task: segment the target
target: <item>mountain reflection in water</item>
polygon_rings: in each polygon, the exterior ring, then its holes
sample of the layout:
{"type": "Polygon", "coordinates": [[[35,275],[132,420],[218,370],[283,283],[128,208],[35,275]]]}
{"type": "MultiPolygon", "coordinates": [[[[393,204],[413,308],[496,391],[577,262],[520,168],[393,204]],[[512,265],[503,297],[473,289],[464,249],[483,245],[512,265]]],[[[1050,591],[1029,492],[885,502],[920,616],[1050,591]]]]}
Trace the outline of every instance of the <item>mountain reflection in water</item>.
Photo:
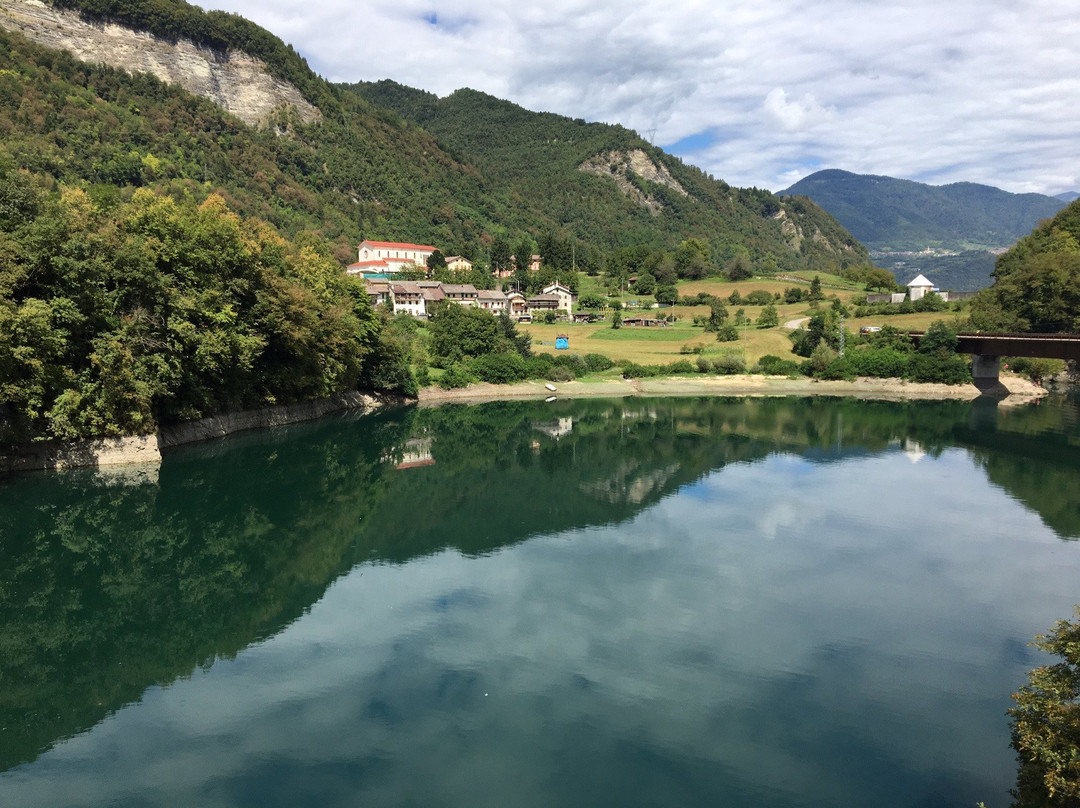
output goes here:
{"type": "MultiPolygon", "coordinates": [[[[794,474],[905,451],[919,465],[960,449],[971,461],[957,467],[973,479],[942,478],[957,489],[958,502],[979,473],[1038,517],[1056,539],[1072,542],[1080,535],[1080,435],[1075,404],[1061,401],[989,412],[958,402],[896,403],[817,399],[667,399],[661,400],[524,402],[398,410],[371,417],[342,417],[178,450],[158,467],[27,475],[0,482],[0,771],[30,772],[41,754],[143,698],[148,689],[192,676],[278,635],[311,610],[344,575],[369,566],[407,565],[449,550],[477,559],[536,537],[566,535],[640,522],[660,503],[677,496],[678,508],[691,509],[726,466],[766,463],[785,475],[786,457],[801,460],[794,474]]],[[[806,515],[777,508],[755,528],[764,542],[806,515]]],[[[694,764],[679,764],[699,775],[702,794],[709,799],[735,786],[713,783],[718,773],[694,764]]],[[[903,509],[885,502],[904,495],[885,484],[880,491],[883,521],[895,522],[903,509]]],[[[685,655],[685,667],[725,667],[723,658],[685,655]]],[[[942,541],[965,519],[941,507],[942,541]]],[[[784,500],[784,490],[768,491],[772,477],[763,480],[765,499],[784,500]]],[[[648,759],[662,750],[640,747],[629,754],[648,759]]],[[[777,703],[799,699],[793,692],[774,692],[777,703]]],[[[808,701],[825,707],[833,697],[818,693],[808,701]]],[[[1026,664],[1031,652],[1013,649],[1013,657],[1026,664]]]]}

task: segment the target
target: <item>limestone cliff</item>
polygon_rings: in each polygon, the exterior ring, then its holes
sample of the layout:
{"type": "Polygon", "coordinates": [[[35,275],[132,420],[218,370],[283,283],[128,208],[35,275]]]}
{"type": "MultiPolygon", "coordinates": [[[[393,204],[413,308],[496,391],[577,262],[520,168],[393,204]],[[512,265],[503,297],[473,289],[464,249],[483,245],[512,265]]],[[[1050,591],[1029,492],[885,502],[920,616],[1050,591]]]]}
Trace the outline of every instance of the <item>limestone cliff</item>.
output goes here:
{"type": "Polygon", "coordinates": [[[320,117],[319,110],[304,99],[297,88],[270,75],[264,63],[238,51],[222,53],[182,40],[175,44],[113,24],[94,24],[85,21],[76,13],[50,7],[37,0],[0,0],[0,26],[19,33],[44,46],[69,51],[80,60],[103,64],[130,72],[148,72],[165,82],[179,85],[189,92],[209,98],[251,126],[266,122],[271,111],[284,105],[295,107],[302,120],[310,122],[320,117]]]}
{"type": "Polygon", "coordinates": [[[642,149],[634,149],[629,151],[610,151],[599,154],[583,162],[579,167],[581,171],[612,178],[623,192],[637,203],[649,209],[653,214],[657,214],[663,207],[662,203],[653,197],[642,192],[630,179],[631,173],[646,181],[668,187],[685,196],[687,193],[663,165],[657,166],[642,149]]]}

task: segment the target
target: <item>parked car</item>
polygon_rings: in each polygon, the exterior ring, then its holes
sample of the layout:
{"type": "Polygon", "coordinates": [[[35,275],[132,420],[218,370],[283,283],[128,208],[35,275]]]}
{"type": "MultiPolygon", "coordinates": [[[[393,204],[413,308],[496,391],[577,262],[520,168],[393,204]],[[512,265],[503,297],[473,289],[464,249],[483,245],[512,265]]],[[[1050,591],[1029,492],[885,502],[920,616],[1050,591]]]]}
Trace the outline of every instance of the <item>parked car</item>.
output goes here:
{"type": "Polygon", "coordinates": [[[880,332],[883,328],[879,326],[872,326],[868,325],[860,327],[860,334],[864,335],[872,333],[880,332]]]}

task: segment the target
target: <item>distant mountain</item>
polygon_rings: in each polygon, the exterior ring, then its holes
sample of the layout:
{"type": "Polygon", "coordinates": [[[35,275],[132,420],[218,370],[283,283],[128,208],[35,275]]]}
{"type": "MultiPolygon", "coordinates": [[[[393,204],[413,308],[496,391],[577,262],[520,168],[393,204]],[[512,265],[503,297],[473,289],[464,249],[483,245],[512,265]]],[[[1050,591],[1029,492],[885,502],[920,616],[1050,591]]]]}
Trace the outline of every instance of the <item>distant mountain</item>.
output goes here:
{"type": "Polygon", "coordinates": [[[977,291],[993,284],[993,273],[997,256],[989,251],[966,251],[953,255],[926,255],[877,257],[876,262],[893,273],[899,283],[905,285],[921,273],[942,290],[957,291],[977,291]]]}
{"type": "Polygon", "coordinates": [[[831,214],[872,252],[919,252],[928,249],[955,252],[1006,248],[1031,231],[1039,222],[1056,214],[1066,204],[1063,200],[1039,194],[1014,194],[989,186],[970,183],[959,183],[937,186],[883,176],[861,175],[839,170],[824,170],[806,177],[779,194],[783,196],[806,195],[831,214]]]}
{"type": "Polygon", "coordinates": [[[1080,198],[1080,192],[1071,191],[1069,192],[1065,192],[1055,195],[1054,198],[1060,200],[1065,203],[1068,203],[1080,198]]]}

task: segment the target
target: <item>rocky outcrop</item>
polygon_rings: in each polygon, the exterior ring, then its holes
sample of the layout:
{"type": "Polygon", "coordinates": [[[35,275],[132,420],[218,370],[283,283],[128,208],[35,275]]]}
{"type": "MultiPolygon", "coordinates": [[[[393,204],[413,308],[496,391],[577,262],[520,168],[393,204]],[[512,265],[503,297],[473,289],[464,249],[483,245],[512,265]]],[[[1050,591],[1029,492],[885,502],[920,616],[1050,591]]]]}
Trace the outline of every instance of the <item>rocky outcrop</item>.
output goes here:
{"type": "Polygon", "coordinates": [[[154,435],[94,439],[64,442],[58,441],[35,443],[0,452],[0,474],[32,470],[82,468],[160,463],[163,450],[180,445],[219,438],[238,432],[275,427],[315,420],[331,413],[345,411],[370,412],[386,406],[404,403],[403,398],[352,391],[326,398],[294,405],[269,407],[232,413],[163,427],[154,435]]]}
{"type": "Polygon", "coordinates": [[[654,197],[645,193],[630,180],[630,175],[634,175],[648,182],[664,186],[672,189],[684,196],[689,195],[663,165],[656,165],[642,149],[635,149],[627,151],[609,151],[601,153],[585,161],[579,166],[579,170],[613,179],[623,193],[639,204],[647,208],[656,216],[663,208],[662,203],[654,197]]]}
{"type": "Polygon", "coordinates": [[[182,40],[175,44],[113,24],[96,24],[85,21],[76,13],[50,7],[37,0],[0,0],[0,25],[47,47],[66,50],[82,61],[103,64],[130,72],[147,72],[168,83],[177,84],[187,91],[210,99],[249,125],[264,124],[273,110],[286,105],[294,107],[302,120],[309,122],[320,118],[319,110],[303,98],[297,87],[271,76],[263,62],[238,51],[222,53],[182,40]]]}

